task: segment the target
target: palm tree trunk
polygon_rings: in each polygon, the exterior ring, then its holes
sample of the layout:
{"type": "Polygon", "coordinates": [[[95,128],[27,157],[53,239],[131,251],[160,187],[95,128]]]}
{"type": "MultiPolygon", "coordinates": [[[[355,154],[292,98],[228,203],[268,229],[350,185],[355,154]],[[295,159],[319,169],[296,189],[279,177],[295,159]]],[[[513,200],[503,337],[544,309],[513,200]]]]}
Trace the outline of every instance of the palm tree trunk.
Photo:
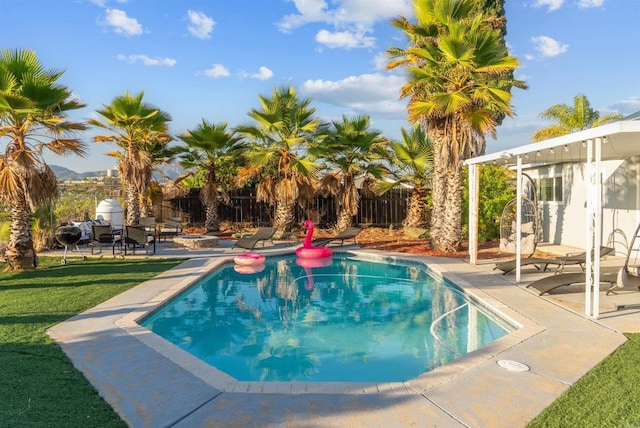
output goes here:
{"type": "Polygon", "coordinates": [[[140,213],[140,208],[137,189],[132,185],[127,185],[127,196],[126,200],[127,204],[127,209],[126,207],[127,214],[126,225],[136,225],[139,223],[140,213]]]}
{"type": "Polygon", "coordinates": [[[353,216],[345,209],[341,209],[338,215],[338,217],[336,225],[336,230],[341,231],[345,229],[350,226],[351,226],[352,222],[352,218],[353,216]]]}
{"type": "Polygon", "coordinates": [[[339,231],[344,229],[352,225],[353,217],[357,212],[359,207],[360,196],[357,189],[353,175],[345,175],[344,180],[344,187],[339,195],[339,209],[336,227],[339,231]]]}
{"type": "Polygon", "coordinates": [[[459,169],[453,169],[447,175],[447,197],[445,202],[444,217],[441,225],[442,235],[440,236],[439,249],[446,252],[454,252],[459,250],[461,239],[461,218],[462,196],[462,171],[459,169]]]}
{"type": "Polygon", "coordinates": [[[25,200],[20,200],[11,207],[11,227],[9,241],[4,256],[9,264],[8,271],[12,270],[16,271],[23,270],[32,270],[36,268],[36,257],[31,229],[32,212],[25,200]]]}
{"type": "Polygon", "coordinates": [[[217,199],[212,199],[206,206],[206,213],[205,225],[207,232],[215,232],[219,231],[219,219],[218,206],[219,204],[217,199]]]}
{"type": "Polygon", "coordinates": [[[286,231],[284,232],[290,231],[294,223],[295,219],[294,211],[295,207],[295,202],[290,203],[286,203],[278,202],[276,205],[276,209],[274,223],[274,227],[279,230],[286,231]]]}
{"type": "Polygon", "coordinates": [[[443,232],[443,223],[445,215],[445,208],[447,196],[447,173],[446,168],[448,160],[447,157],[445,134],[442,124],[435,122],[428,127],[428,133],[433,143],[433,168],[431,224],[430,231],[431,243],[434,249],[440,249],[440,243],[443,232]]]}
{"type": "Polygon", "coordinates": [[[407,211],[407,215],[404,222],[404,226],[421,228],[425,226],[426,216],[426,197],[427,191],[425,188],[416,186],[413,191],[410,197],[407,211]]]}

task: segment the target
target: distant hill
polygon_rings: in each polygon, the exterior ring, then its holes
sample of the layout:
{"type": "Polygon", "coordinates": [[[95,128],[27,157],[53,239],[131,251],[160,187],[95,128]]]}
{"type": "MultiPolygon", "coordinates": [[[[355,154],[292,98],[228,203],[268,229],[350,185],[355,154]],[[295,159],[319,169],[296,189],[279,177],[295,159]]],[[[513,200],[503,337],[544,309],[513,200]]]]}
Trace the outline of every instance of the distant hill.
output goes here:
{"type": "Polygon", "coordinates": [[[61,166],[55,165],[48,165],[53,171],[59,181],[80,181],[92,177],[103,177],[107,175],[105,170],[90,172],[86,172],[80,173],[73,171],[61,166]]]}
{"type": "MultiPolygon", "coordinates": [[[[59,181],[80,181],[88,178],[99,177],[105,177],[107,174],[106,170],[80,173],[73,171],[61,166],[55,165],[48,165],[53,171],[59,181]]],[[[167,178],[174,179],[184,173],[184,170],[176,164],[169,164],[159,166],[160,173],[154,172],[153,177],[156,180],[161,183],[167,181],[167,178]]],[[[114,176],[118,174],[114,170],[114,176]]]]}

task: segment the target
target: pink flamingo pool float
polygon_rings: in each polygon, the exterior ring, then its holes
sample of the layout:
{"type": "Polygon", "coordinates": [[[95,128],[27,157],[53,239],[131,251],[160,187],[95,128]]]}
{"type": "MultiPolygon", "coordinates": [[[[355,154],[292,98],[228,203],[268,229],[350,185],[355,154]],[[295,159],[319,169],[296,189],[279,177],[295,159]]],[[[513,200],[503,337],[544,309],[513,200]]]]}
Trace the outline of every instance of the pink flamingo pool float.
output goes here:
{"type": "Polygon", "coordinates": [[[301,258],[306,258],[313,259],[324,258],[332,256],[333,252],[331,249],[323,246],[312,246],[312,238],[314,230],[314,225],[312,221],[306,220],[303,226],[307,231],[305,239],[303,242],[303,246],[296,250],[296,255],[301,258]]]}

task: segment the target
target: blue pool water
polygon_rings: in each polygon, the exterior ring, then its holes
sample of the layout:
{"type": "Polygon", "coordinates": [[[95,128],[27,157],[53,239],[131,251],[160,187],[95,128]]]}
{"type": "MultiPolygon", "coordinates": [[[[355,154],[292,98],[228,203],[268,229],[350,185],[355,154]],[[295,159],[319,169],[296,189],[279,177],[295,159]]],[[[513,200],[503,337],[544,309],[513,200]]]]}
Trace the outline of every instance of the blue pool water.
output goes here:
{"type": "Polygon", "coordinates": [[[234,264],[225,264],[192,286],[141,322],[143,326],[240,381],[383,382],[406,381],[489,343],[509,333],[514,329],[489,311],[471,301],[452,284],[435,278],[423,264],[365,260],[342,254],[323,261],[327,266],[301,267],[294,256],[268,258],[264,266],[247,273],[238,273],[234,264]]]}

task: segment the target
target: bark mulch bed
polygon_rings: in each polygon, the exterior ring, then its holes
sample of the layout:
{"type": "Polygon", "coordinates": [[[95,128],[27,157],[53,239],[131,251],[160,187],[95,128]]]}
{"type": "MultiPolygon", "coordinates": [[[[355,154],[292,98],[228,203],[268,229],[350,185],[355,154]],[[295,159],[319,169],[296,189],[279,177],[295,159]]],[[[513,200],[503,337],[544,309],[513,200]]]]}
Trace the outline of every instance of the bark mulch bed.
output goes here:
{"type": "MultiPolygon", "coordinates": [[[[462,258],[468,258],[468,247],[467,242],[463,242],[460,251],[452,253],[446,253],[434,250],[430,247],[428,239],[410,239],[405,237],[402,229],[369,227],[363,229],[356,239],[360,246],[364,248],[431,256],[462,258]]],[[[478,259],[511,259],[514,255],[499,251],[499,244],[496,240],[479,244],[478,259]]],[[[316,229],[314,233],[314,238],[332,236],[335,232],[327,230],[316,229]]],[[[233,239],[233,231],[224,230],[215,234],[222,239],[233,239]]],[[[206,230],[197,228],[187,230],[187,233],[191,233],[204,234],[206,230]]],[[[299,237],[301,240],[304,235],[303,231],[299,237]]],[[[245,232],[251,232],[250,229],[245,232]]]]}

